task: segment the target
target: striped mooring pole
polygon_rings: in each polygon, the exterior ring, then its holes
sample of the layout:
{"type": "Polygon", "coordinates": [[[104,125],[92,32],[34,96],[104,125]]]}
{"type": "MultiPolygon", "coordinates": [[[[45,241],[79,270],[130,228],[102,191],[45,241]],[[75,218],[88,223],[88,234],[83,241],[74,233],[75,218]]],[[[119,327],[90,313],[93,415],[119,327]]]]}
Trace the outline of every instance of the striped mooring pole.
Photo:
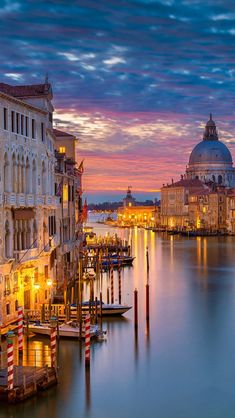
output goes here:
{"type": "Polygon", "coordinates": [[[110,273],[111,281],[111,304],[115,303],[114,302],[114,287],[113,272],[113,264],[111,263],[110,273]]]}
{"type": "Polygon", "coordinates": [[[23,309],[22,307],[18,307],[18,349],[21,353],[23,350],[23,309]]]}
{"type": "Polygon", "coordinates": [[[9,333],[8,331],[7,337],[8,341],[7,342],[7,380],[8,390],[13,390],[14,384],[14,365],[13,346],[13,342],[12,338],[14,335],[14,334],[11,330],[9,333]]]}
{"type": "Polygon", "coordinates": [[[87,314],[85,318],[85,366],[88,367],[90,366],[90,314],[87,314]]]}
{"type": "Polygon", "coordinates": [[[52,325],[51,330],[50,340],[51,346],[51,366],[52,368],[56,368],[56,337],[57,331],[56,326],[52,325]]]}

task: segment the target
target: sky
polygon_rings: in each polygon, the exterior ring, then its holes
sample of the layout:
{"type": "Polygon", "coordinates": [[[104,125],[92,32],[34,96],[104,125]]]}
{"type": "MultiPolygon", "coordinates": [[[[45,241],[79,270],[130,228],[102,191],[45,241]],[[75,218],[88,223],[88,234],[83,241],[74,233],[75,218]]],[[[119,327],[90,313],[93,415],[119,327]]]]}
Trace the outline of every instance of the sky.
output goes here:
{"type": "Polygon", "coordinates": [[[106,199],[116,200],[125,193],[127,186],[132,185],[133,195],[144,198],[155,196],[163,184],[178,179],[185,170],[191,150],[202,138],[204,126],[211,112],[217,125],[220,137],[229,147],[235,159],[235,14],[234,1],[226,0],[107,0],[68,0],[0,0],[1,50],[1,82],[12,84],[27,84],[44,82],[46,72],[53,87],[55,112],[54,119],[57,128],[76,134],[79,139],[77,153],[78,163],[84,158],[84,193],[92,201],[106,199]]]}

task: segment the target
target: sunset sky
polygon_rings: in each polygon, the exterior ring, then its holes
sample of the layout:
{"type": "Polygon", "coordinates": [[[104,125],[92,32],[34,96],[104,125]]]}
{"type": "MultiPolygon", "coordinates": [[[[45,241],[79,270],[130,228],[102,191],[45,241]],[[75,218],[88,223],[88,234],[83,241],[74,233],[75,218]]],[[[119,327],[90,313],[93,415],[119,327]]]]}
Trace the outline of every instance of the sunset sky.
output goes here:
{"type": "Polygon", "coordinates": [[[26,84],[43,82],[47,72],[53,86],[55,114],[54,119],[58,129],[64,129],[76,134],[80,139],[78,147],[78,163],[84,158],[84,190],[90,201],[116,198],[123,195],[128,185],[132,185],[134,196],[139,192],[141,197],[155,196],[162,184],[178,178],[185,170],[191,149],[201,140],[204,126],[211,112],[219,130],[220,138],[226,142],[235,158],[235,13],[234,0],[132,0],[128,1],[116,0],[50,0],[44,1],[28,0],[0,0],[1,41],[1,82],[12,84],[26,84]]]}

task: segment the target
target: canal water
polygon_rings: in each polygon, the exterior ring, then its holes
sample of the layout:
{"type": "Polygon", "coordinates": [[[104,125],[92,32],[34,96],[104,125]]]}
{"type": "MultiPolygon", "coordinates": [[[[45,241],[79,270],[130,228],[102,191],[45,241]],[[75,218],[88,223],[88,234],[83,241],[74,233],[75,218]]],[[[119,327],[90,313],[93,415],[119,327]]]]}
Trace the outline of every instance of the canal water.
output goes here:
{"type": "MultiPolygon", "coordinates": [[[[235,238],[229,237],[188,238],[176,236],[171,236],[141,229],[128,230],[111,228],[98,224],[94,224],[97,234],[116,233],[130,241],[135,259],[133,267],[125,268],[122,280],[122,301],[128,304],[133,304],[133,292],[136,287],[139,293],[139,321],[138,336],[134,333],[133,310],[127,313],[123,318],[104,321],[103,326],[107,331],[107,341],[92,344],[90,374],[84,372],[84,348],[76,341],[60,341],[59,354],[59,385],[24,403],[14,406],[0,406],[0,418],[73,418],[77,417],[102,418],[222,418],[234,418],[235,403],[235,238]],[[150,329],[148,334],[145,321],[146,245],[149,249],[150,277],[150,329]]],[[[48,341],[42,339],[38,341],[33,339],[29,344],[40,347],[48,345],[48,341]]],[[[108,279],[104,274],[103,281],[103,293],[105,301],[108,279]]],[[[117,277],[115,272],[115,300],[118,296],[117,277]]]]}

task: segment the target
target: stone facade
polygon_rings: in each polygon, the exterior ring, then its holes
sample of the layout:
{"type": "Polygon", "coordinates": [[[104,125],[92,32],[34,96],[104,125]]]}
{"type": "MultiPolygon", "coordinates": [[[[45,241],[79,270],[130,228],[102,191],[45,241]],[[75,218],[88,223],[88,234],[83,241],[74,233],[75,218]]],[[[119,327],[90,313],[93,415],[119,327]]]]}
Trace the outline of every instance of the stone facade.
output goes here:
{"type": "Polygon", "coordinates": [[[54,276],[54,268],[50,262],[50,256],[57,238],[51,243],[49,234],[48,223],[48,218],[55,215],[58,201],[54,195],[54,148],[53,143],[52,120],[53,107],[51,103],[52,92],[49,84],[34,86],[20,86],[26,89],[20,89],[0,83],[0,136],[1,140],[0,165],[1,169],[0,178],[0,233],[1,237],[0,256],[0,291],[1,305],[0,320],[1,324],[8,324],[17,317],[17,305],[21,305],[28,309],[38,309],[41,303],[51,298],[51,280],[54,276]],[[36,92],[39,86],[40,93],[36,92]]]}

